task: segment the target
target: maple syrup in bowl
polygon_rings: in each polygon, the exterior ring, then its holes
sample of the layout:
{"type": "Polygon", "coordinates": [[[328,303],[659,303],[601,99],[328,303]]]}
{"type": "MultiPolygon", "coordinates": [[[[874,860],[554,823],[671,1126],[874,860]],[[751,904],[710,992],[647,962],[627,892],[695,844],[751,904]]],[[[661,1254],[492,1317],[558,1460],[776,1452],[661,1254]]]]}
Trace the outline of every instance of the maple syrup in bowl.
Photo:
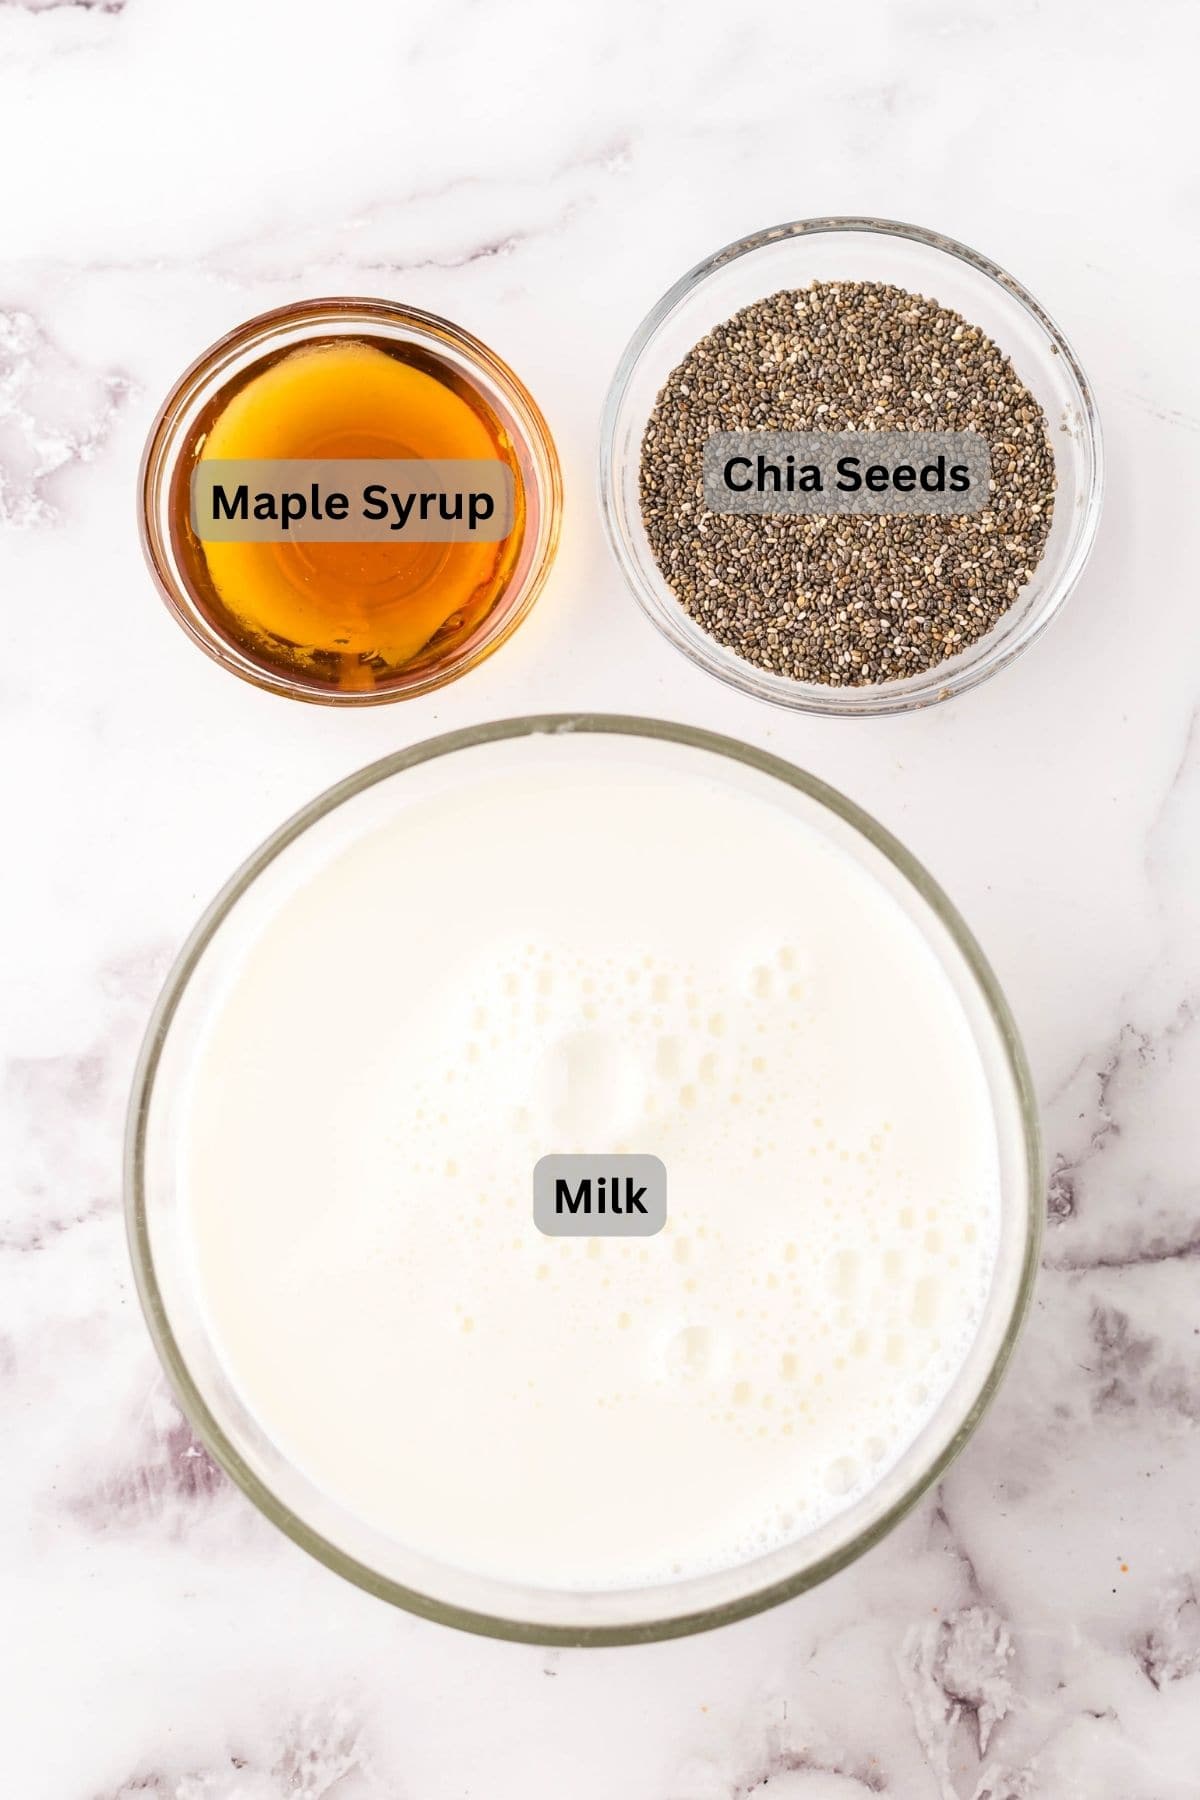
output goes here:
{"type": "Polygon", "coordinates": [[[151,430],[141,476],[144,549],[158,587],[176,619],[211,657],[247,680],[277,693],[327,704],[377,703],[428,692],[473,667],[501,644],[530,611],[554,557],[561,509],[561,484],[555,447],[537,405],[512,371],[478,340],[436,316],[372,299],[306,301],[253,319],[210,348],[175,385],[151,430]],[[433,540],[409,530],[327,540],[279,530],[273,536],[217,537],[196,528],[194,481],[211,463],[354,467],[375,463],[496,468],[511,495],[511,520],[503,536],[433,540]]]}

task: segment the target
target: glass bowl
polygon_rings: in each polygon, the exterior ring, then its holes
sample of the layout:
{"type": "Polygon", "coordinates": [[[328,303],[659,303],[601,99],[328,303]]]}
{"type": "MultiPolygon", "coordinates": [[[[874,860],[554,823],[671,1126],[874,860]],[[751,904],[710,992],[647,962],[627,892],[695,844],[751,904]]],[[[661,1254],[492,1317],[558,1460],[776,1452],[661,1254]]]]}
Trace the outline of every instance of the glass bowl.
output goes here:
{"type": "Polygon", "coordinates": [[[1099,520],[1103,475],[1100,427],[1090,386],[1068,342],[1041,306],[1006,272],[962,244],[914,226],[866,218],[826,218],[783,224],[732,243],[692,269],[666,293],[635,332],[618,365],[606,400],[600,436],[600,500],[610,542],[624,577],[647,616],[692,662],[747,694],[795,710],[834,715],[871,715],[919,708],[967,690],[1010,663],[1045,629],[1072,590],[1086,562],[1099,520]],[[1057,482],[1053,522],[1046,548],[1032,578],[990,633],[929,671],[864,687],[834,687],[797,680],[758,668],[709,636],[674,597],[650,549],[639,506],[639,465],[643,433],[660,391],[671,373],[700,339],[740,309],[781,290],[802,288],[815,280],[887,282],[933,299],[980,327],[1004,352],[1045,413],[1055,457],[1057,482]]]}
{"type": "Polygon", "coordinates": [[[966,1442],[998,1384],[1027,1307],[1037,1263],[1043,1192],[1037,1117],[1027,1067],[1012,1018],[989,966],[948,899],[909,853],[862,810],[811,776],[746,744],[688,727],[617,715],[525,717],[462,730],[389,756],[330,789],[280,828],[233,877],[202,917],[172,971],[149,1026],[134,1084],[126,1146],[127,1220],[139,1294],[156,1347],[186,1415],[214,1458],[270,1520],[323,1563],[383,1599],[425,1616],[478,1633],[538,1643],[602,1645],[666,1638],[710,1628],[769,1607],[825,1579],[878,1541],[908,1510],[966,1442]],[[180,1170],[190,1067],[220,998],[246,947],[277,907],[333,855],[405,807],[445,798],[496,767],[534,765],[586,770],[631,756],[656,779],[717,780],[754,800],[765,798],[849,855],[886,889],[922,935],[957,996],[979,1054],[991,1099],[998,1148],[1001,1204],[997,1260],[975,1342],[946,1395],[914,1441],[871,1491],[838,1515],[794,1542],[736,1566],[626,1591],[561,1591],[498,1580],[437,1562],[363,1522],[304,1473],[268,1438],[228,1377],[190,1266],[189,1236],[180,1170]]]}
{"type": "Polygon", "coordinates": [[[323,298],[296,303],[251,319],[208,348],[174,385],[152,427],[142,461],[140,481],[142,543],[149,567],[167,607],[196,644],[221,665],[255,685],[291,698],[330,705],[380,704],[432,691],[477,665],[501,645],[527,616],[545,581],[557,547],[562,503],[561,478],[556,451],[543,415],[519,379],[488,347],[451,322],[417,309],[365,298],[323,298]],[[443,654],[422,655],[379,681],[351,687],[304,677],[257,658],[211,620],[191,589],[172,531],[176,477],[204,412],[240,373],[266,358],[314,340],[335,337],[381,339],[425,351],[477,392],[511,442],[523,489],[524,511],[520,548],[503,590],[491,610],[468,635],[443,654]]]}

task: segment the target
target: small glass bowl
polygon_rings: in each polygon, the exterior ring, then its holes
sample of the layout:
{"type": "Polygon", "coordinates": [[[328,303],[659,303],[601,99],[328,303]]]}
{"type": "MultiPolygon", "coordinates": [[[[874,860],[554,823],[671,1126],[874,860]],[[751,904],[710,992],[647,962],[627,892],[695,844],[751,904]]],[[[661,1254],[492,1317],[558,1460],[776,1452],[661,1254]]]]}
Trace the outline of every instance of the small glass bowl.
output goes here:
{"type": "Polygon", "coordinates": [[[1044,630],[1072,590],[1086,562],[1097,528],[1104,480],[1100,429],[1091,388],[1068,342],[1040,305],[1005,271],[960,243],[914,226],[870,218],[825,218],[783,224],[734,242],[693,268],[664,295],[636,331],[619,362],[600,424],[600,498],[610,542],[622,572],[646,615],[688,659],[739,690],[790,709],[833,715],[874,715],[920,708],[967,690],[1008,664],[1044,630]],[[928,671],[859,688],[803,682],[758,668],[712,638],[683,608],[659,571],[642,522],[639,495],[640,448],[649,417],[666,379],[699,340],[737,311],[781,290],[803,288],[815,280],[890,282],[961,313],[994,340],[1044,410],[1054,451],[1057,482],[1052,530],[1033,577],[989,634],[928,671]]]}
{"type": "Polygon", "coordinates": [[[746,744],[691,727],[642,718],[595,714],[527,717],[467,728],[392,754],[327,791],[282,826],[234,875],[200,920],[174,966],[148,1028],[132,1093],[126,1142],[125,1191],[131,1255],[147,1324],[178,1399],[210,1454],[274,1524],[325,1565],[384,1600],[426,1617],[483,1635],[546,1644],[593,1646],[643,1642],[706,1630],[758,1612],[816,1585],[880,1541],[946,1468],[976,1427],[1002,1377],[1028,1307],[1039,1257],[1044,1179],[1035,1099],[1017,1030],[991,968],[947,897],[906,849],[858,807],[808,773],[746,744]],[[370,1525],[322,1488],[267,1435],[230,1376],[193,1271],[181,1156],[190,1070],[232,972],[284,900],[345,848],[411,806],[442,804],[485,771],[555,767],[580,773],[614,763],[630,771],[629,757],[663,783],[700,777],[780,807],[875,878],[916,927],[958,998],[988,1084],[1000,1165],[1000,1230],[995,1269],[976,1337],[947,1393],[917,1436],[879,1483],[852,1506],[794,1542],[745,1562],[638,1589],[560,1590],[495,1579],[432,1559],[370,1525]]]}
{"type": "Polygon", "coordinates": [[[562,505],[561,477],[555,445],[539,408],[513,371],[480,341],[447,320],[421,310],[374,299],[334,297],[299,302],[252,318],[207,349],[178,380],[161,408],[149,435],[140,473],[142,545],[157,586],[173,615],[198,645],[219,664],[253,684],[288,697],[328,705],[372,705],[410,697],[439,688],[481,662],[502,644],[526,617],[543,586],[557,547],[562,505]],[[238,373],[267,355],[324,337],[383,339],[424,349],[455,371],[480,394],[511,439],[524,490],[525,515],[519,554],[501,597],[475,630],[443,658],[391,674],[376,685],[350,689],[310,682],[256,658],[214,626],[192,595],[174,545],[171,524],[173,481],[180,457],[186,455],[198,416],[238,373]]]}

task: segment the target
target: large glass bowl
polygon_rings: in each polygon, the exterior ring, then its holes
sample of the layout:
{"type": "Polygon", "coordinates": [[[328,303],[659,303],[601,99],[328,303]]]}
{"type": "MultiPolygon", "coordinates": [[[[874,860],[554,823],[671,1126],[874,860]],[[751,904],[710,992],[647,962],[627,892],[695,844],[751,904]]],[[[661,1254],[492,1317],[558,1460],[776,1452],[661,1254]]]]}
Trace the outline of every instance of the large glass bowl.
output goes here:
{"type": "Polygon", "coordinates": [[[330,789],[284,825],[239,870],[205,913],[179,957],[151,1020],[135,1082],[128,1128],[126,1176],[129,1233],[139,1292],[154,1341],[180,1402],[208,1450],[269,1519],[328,1566],[393,1604],[458,1627],[529,1642],[599,1645],[664,1638],[709,1628],[768,1607],[819,1582],[876,1543],[907,1511],[965,1443],[999,1382],[1028,1303],[1040,1237],[1042,1182],[1036,1112],[1018,1034],[991,970],[950,902],[914,858],[869,816],[815,778],[748,745],[689,727],[620,716],[584,715],[516,719],[457,732],[394,754],[330,789]],[[1000,1239],[992,1284],[974,1344],[945,1398],[909,1449],[865,1498],[805,1537],[736,1567],[627,1591],[559,1591],[501,1581],[438,1563],[366,1524],[320,1488],[267,1438],[228,1378],[192,1274],[179,1163],[189,1070],[219,998],[246,948],[290,893],[363,831],[497,767],[580,766],[631,752],[656,776],[717,780],[752,798],[766,798],[854,858],[895,899],[929,946],[964,1009],[991,1096],[1000,1168],[1000,1239]]]}
{"type": "Polygon", "coordinates": [[[600,439],[600,498],[609,538],[624,577],[647,616],[690,660],[730,685],[771,703],[813,713],[856,716],[908,711],[965,691],[1009,664],[1040,635],[1065,602],[1086,563],[1098,523],[1103,481],[1100,427],[1090,386],[1071,347],[1045,310],[1007,273],[963,244],[914,226],[866,218],[826,218],[784,224],[732,243],[692,269],[665,294],[638,328],[619,362],[605,405],[600,439]],[[889,283],[922,295],[960,313],[994,340],[1044,410],[1055,458],[1057,487],[1052,528],[1042,559],[1014,603],[988,634],[928,671],[867,686],[835,687],[800,681],[758,668],[709,635],[680,605],[657,565],[641,518],[638,468],[645,427],[666,379],[700,339],[737,311],[781,290],[803,288],[815,280],[889,283]]]}

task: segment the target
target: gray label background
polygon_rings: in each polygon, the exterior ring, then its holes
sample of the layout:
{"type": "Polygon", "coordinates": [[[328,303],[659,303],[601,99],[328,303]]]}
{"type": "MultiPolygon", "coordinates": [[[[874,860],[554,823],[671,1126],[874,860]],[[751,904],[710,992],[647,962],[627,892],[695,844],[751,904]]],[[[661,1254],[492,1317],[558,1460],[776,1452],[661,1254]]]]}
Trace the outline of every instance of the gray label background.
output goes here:
{"type": "Polygon", "coordinates": [[[981,511],[989,502],[990,454],[987,439],[979,432],[935,433],[890,431],[823,432],[747,431],[713,433],[705,446],[703,470],[704,502],[711,512],[740,515],[969,515],[981,511]],[[860,477],[873,465],[923,467],[942,455],[948,470],[954,463],[966,466],[971,485],[967,492],[928,493],[918,486],[912,491],[840,491],[836,463],[844,456],[857,456],[860,477]],[[791,453],[797,469],[813,463],[820,468],[823,491],[735,492],[726,487],[723,471],[730,456],[748,456],[754,464],[760,454],[786,473],[786,458],[791,453]]]}
{"type": "Polygon", "coordinates": [[[499,542],[511,533],[514,516],[514,486],[511,468],[497,459],[411,460],[381,459],[213,459],[197,464],[191,478],[191,522],[198,539],[210,542],[499,542]],[[308,500],[315,482],[323,497],[339,491],[350,500],[345,520],[306,518],[292,522],[286,531],[277,520],[215,518],[212,486],[220,484],[229,498],[243,484],[247,487],[251,516],[256,493],[300,493],[308,500]],[[452,509],[455,495],[463,494],[463,520],[443,520],[437,513],[422,522],[417,501],[403,529],[390,529],[397,517],[389,498],[387,516],[380,521],[362,518],[363,492],[374,484],[405,499],[411,494],[445,494],[452,509]],[[467,498],[472,493],[489,495],[493,506],[492,517],[469,529],[467,498]]]}
{"type": "Polygon", "coordinates": [[[657,1156],[646,1154],[593,1155],[587,1154],[543,1155],[533,1171],[533,1216],[538,1229],[547,1235],[563,1237],[622,1236],[643,1237],[657,1234],[666,1222],[666,1167],[657,1156]],[[622,1200],[627,1179],[647,1190],[640,1198],[646,1214],[595,1212],[595,1182],[601,1176],[619,1178],[622,1200]],[[581,1180],[591,1178],[593,1189],[593,1211],[589,1214],[556,1211],[556,1184],[560,1179],[567,1181],[573,1194],[581,1180]]]}

